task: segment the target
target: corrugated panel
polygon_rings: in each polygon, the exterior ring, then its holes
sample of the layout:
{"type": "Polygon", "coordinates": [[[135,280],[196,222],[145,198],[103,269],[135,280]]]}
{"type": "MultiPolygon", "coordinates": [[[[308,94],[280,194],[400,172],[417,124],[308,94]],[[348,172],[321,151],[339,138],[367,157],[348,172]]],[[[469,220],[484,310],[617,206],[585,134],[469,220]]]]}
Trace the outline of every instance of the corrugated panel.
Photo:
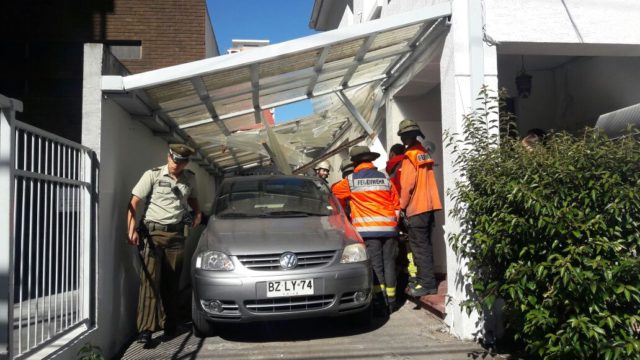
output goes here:
{"type": "Polygon", "coordinates": [[[373,62],[360,65],[357,70],[352,77],[350,81],[352,83],[356,83],[365,81],[370,79],[373,77],[384,73],[384,72],[398,57],[392,57],[373,62]]]}
{"type": "Polygon", "coordinates": [[[202,76],[202,79],[206,86],[209,91],[211,91],[234,85],[240,84],[244,82],[250,82],[251,79],[250,74],[250,70],[248,66],[239,68],[220,72],[208,75],[202,76]]]}
{"type": "Polygon", "coordinates": [[[208,139],[220,136],[225,136],[223,131],[218,124],[212,122],[206,124],[191,128],[183,129],[189,136],[193,138],[196,143],[203,146],[207,144],[208,139]]]}
{"type": "Polygon", "coordinates": [[[379,49],[407,42],[416,36],[418,30],[422,29],[422,24],[416,24],[404,27],[393,30],[380,33],[375,39],[369,49],[369,51],[373,51],[379,49]]]}
{"type": "Polygon", "coordinates": [[[147,94],[151,96],[158,104],[162,106],[162,104],[173,101],[177,98],[182,98],[191,97],[197,94],[190,80],[184,80],[151,88],[146,90],[147,94]]]}
{"type": "Polygon", "coordinates": [[[320,92],[325,91],[336,88],[341,84],[344,74],[341,75],[336,77],[325,81],[318,82],[315,87],[314,91],[316,92],[320,92]]]}
{"type": "Polygon", "coordinates": [[[364,43],[364,38],[354,40],[343,43],[336,44],[330,47],[325,63],[333,62],[339,60],[347,58],[351,58],[355,56],[355,55],[364,43]]]}
{"type": "Polygon", "coordinates": [[[224,120],[225,126],[232,132],[236,131],[245,130],[255,129],[257,124],[256,123],[255,114],[253,113],[248,114],[224,120]]]}
{"type": "Polygon", "coordinates": [[[249,109],[253,109],[252,94],[243,94],[225,99],[213,102],[214,107],[219,116],[231,113],[249,109]]]}
{"type": "Polygon", "coordinates": [[[319,48],[314,50],[291,55],[266,62],[260,64],[259,69],[259,73],[260,77],[267,77],[300,70],[307,68],[312,68],[315,64],[320,52],[319,48]]]}
{"type": "Polygon", "coordinates": [[[298,88],[287,90],[282,91],[272,94],[264,96],[260,96],[260,101],[263,107],[268,107],[275,103],[294,98],[305,96],[307,91],[307,87],[303,86],[298,88]]]}
{"type": "Polygon", "coordinates": [[[261,104],[264,96],[270,95],[279,92],[284,92],[293,89],[303,87],[307,88],[310,79],[300,79],[302,80],[293,81],[282,84],[277,86],[267,87],[261,87],[260,92],[261,100],[261,104]]]}
{"type": "Polygon", "coordinates": [[[631,106],[608,113],[599,116],[596,124],[596,128],[601,128],[611,137],[617,137],[625,135],[628,127],[631,126],[635,127],[636,129],[640,129],[640,104],[636,104],[631,106]]]}
{"type": "Polygon", "coordinates": [[[252,87],[251,82],[241,82],[241,83],[219,88],[212,90],[211,89],[208,93],[212,100],[219,100],[240,95],[241,94],[252,93],[252,87]]]}
{"type": "Polygon", "coordinates": [[[399,53],[408,51],[407,42],[401,42],[401,43],[371,51],[368,51],[363,60],[365,62],[369,62],[369,59],[376,58],[384,58],[392,56],[396,56],[399,53]]]}
{"type": "Polygon", "coordinates": [[[210,114],[208,110],[205,105],[199,105],[180,110],[167,112],[168,117],[169,116],[179,125],[185,124],[206,119],[211,118],[210,114]]]}

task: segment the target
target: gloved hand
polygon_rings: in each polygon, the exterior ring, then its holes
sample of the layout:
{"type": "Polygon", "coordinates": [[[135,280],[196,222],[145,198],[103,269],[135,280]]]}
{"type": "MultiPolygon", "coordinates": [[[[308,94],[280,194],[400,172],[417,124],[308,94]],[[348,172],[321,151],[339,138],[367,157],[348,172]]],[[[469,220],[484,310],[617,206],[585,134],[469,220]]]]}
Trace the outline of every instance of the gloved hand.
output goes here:
{"type": "Polygon", "coordinates": [[[399,223],[401,226],[401,231],[405,232],[406,233],[409,227],[409,223],[405,210],[400,210],[400,219],[399,223]]]}

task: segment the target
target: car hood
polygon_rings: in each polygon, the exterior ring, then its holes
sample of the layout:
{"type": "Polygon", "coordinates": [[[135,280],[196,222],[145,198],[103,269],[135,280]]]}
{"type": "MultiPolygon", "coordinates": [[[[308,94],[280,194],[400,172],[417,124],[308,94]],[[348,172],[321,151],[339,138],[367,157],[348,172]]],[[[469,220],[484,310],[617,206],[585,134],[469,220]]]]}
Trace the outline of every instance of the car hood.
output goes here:
{"type": "Polygon", "coordinates": [[[207,241],[206,247],[210,250],[220,251],[232,255],[245,255],[271,253],[277,253],[285,251],[300,252],[337,250],[343,248],[345,244],[345,236],[342,227],[334,221],[336,217],[330,216],[315,217],[269,218],[211,219],[205,232],[200,241],[207,241]]]}

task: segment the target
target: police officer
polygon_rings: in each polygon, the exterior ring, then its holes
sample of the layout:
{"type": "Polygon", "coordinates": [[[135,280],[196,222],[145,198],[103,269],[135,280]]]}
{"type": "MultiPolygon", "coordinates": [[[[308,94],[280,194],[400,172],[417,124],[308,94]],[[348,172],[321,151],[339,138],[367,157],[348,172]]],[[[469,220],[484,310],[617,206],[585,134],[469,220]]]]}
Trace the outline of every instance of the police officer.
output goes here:
{"type": "Polygon", "coordinates": [[[195,213],[191,226],[197,226],[201,221],[202,216],[197,199],[194,172],[185,168],[195,150],[183,144],[170,144],[166,165],[154,168],[145,172],[133,189],[128,211],[128,242],[136,247],[142,240],[136,230],[136,211],[142,199],[146,200],[147,208],[142,220],[149,231],[150,236],[143,252],[144,267],[141,274],[137,314],[138,341],[146,344],[151,341],[151,333],[163,327],[166,338],[175,335],[179,310],[179,280],[182,269],[185,238],[185,224],[184,219],[188,212],[187,203],[195,213]]]}
{"type": "Polygon", "coordinates": [[[440,198],[433,168],[434,162],[429,153],[418,140],[418,136],[425,137],[414,120],[406,119],[400,122],[398,134],[406,148],[402,162],[400,177],[400,206],[407,221],[409,243],[417,269],[416,282],[410,287],[409,292],[411,296],[418,297],[437,293],[437,285],[434,273],[433,262],[433,251],[431,235],[434,222],[434,213],[442,209],[440,198]]]}
{"type": "Polygon", "coordinates": [[[394,186],[389,180],[386,175],[376,169],[372,162],[381,155],[370,151],[367,146],[354,146],[350,151],[350,158],[355,166],[354,172],[333,186],[332,190],[344,208],[348,200],[351,213],[352,224],[364,240],[375,276],[376,282],[375,290],[380,292],[387,301],[387,305],[390,311],[394,311],[396,292],[396,271],[395,259],[397,255],[397,224],[399,209],[398,195],[394,186]]]}

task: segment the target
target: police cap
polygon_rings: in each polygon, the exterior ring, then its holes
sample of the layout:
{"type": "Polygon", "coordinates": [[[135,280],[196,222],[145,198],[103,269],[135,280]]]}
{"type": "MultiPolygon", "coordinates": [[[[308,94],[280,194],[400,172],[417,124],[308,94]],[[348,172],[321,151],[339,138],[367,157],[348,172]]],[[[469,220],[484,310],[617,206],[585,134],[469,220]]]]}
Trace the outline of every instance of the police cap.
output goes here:
{"type": "Polygon", "coordinates": [[[189,157],[195,153],[194,149],[184,144],[169,144],[169,153],[172,158],[176,163],[189,161],[189,157]]]}

